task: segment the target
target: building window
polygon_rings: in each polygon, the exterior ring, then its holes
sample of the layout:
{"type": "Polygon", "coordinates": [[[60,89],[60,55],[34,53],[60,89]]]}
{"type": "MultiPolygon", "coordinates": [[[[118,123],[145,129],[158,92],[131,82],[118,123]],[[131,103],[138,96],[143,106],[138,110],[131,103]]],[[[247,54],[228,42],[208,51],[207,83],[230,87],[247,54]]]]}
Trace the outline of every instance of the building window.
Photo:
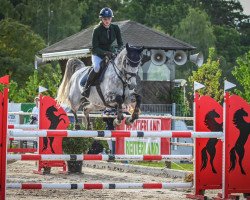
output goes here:
{"type": "Polygon", "coordinates": [[[144,64],[139,70],[139,75],[141,79],[141,80],[154,81],[170,81],[170,71],[167,65],[165,64],[164,64],[160,66],[155,65],[149,60],[148,62],[144,63],[144,64]]]}

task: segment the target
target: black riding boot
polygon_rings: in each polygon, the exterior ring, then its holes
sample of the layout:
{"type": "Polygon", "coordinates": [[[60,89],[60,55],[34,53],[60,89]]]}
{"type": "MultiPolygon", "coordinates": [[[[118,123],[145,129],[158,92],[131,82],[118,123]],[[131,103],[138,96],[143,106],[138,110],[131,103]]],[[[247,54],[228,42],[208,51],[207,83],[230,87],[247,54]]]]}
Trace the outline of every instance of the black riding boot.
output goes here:
{"type": "Polygon", "coordinates": [[[95,72],[94,69],[92,69],[89,74],[88,77],[88,78],[85,84],[83,94],[82,92],[82,96],[87,97],[89,97],[90,91],[90,87],[95,81],[97,77],[98,73],[95,72]]]}

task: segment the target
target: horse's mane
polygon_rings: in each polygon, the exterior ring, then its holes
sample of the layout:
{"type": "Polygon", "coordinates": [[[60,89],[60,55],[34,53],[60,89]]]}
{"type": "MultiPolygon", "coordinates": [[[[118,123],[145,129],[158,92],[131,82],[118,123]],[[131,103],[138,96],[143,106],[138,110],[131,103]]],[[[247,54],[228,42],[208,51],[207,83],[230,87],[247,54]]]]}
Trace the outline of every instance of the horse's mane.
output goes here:
{"type": "Polygon", "coordinates": [[[53,113],[58,110],[53,106],[50,106],[46,111],[46,116],[49,120],[53,120],[53,119],[56,115],[53,113]]]}
{"type": "Polygon", "coordinates": [[[126,59],[127,52],[126,48],[123,48],[119,54],[117,56],[115,60],[117,66],[124,66],[121,64],[123,64],[125,57],[126,59]]]}
{"type": "Polygon", "coordinates": [[[246,123],[246,122],[243,117],[243,114],[241,113],[246,112],[243,108],[240,109],[238,109],[234,114],[233,118],[233,122],[236,127],[240,127],[240,124],[245,123],[246,123]]]}
{"type": "Polygon", "coordinates": [[[216,121],[215,118],[214,114],[220,115],[214,110],[213,110],[209,112],[208,112],[205,117],[205,121],[204,121],[206,126],[208,126],[206,127],[212,131],[218,131],[222,130],[222,122],[221,124],[216,121]]]}

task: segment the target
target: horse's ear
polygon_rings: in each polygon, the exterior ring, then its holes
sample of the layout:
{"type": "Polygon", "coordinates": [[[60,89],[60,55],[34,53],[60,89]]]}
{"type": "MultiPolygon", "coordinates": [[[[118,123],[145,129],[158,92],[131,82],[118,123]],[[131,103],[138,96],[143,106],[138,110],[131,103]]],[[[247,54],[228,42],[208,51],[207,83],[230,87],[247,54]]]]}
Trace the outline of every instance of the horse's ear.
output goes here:
{"type": "Polygon", "coordinates": [[[128,43],[126,43],[126,50],[129,51],[130,47],[128,43]]]}
{"type": "Polygon", "coordinates": [[[142,46],[139,50],[139,54],[140,52],[141,54],[144,49],[142,46]]]}

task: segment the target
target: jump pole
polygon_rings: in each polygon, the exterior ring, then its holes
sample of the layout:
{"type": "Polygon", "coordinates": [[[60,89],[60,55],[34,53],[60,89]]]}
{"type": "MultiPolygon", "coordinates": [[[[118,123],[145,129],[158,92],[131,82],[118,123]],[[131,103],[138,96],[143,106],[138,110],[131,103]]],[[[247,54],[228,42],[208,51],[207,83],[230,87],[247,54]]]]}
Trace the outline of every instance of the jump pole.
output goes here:
{"type": "Polygon", "coordinates": [[[192,155],[107,155],[97,154],[99,155],[93,154],[88,154],[78,155],[72,154],[73,155],[58,154],[56,155],[44,154],[26,155],[16,154],[8,154],[7,156],[7,160],[20,160],[24,161],[37,160],[42,160],[46,161],[50,160],[54,160],[59,161],[57,160],[64,161],[81,161],[86,160],[99,161],[103,160],[104,161],[128,160],[135,161],[146,161],[159,160],[157,161],[164,160],[184,160],[189,161],[193,159],[192,155]]]}
{"type": "Polygon", "coordinates": [[[180,182],[172,183],[174,182],[171,182],[167,183],[78,183],[74,184],[68,183],[53,184],[41,183],[8,183],[7,185],[7,189],[25,189],[23,190],[30,189],[38,189],[36,190],[45,189],[78,189],[82,190],[101,189],[165,189],[186,188],[192,188],[192,183],[186,183],[180,182]]]}
{"type": "Polygon", "coordinates": [[[11,148],[7,149],[7,152],[16,153],[33,153],[37,152],[37,149],[35,148],[11,148]]]}
{"type": "Polygon", "coordinates": [[[26,130],[18,130],[12,129],[14,130],[9,130],[9,135],[12,137],[103,137],[107,138],[114,137],[155,137],[176,138],[219,138],[223,137],[223,132],[204,132],[184,131],[111,131],[107,130],[97,131],[90,131],[80,130],[76,131],[66,130],[36,130],[32,131],[26,130]]]}
{"type": "Polygon", "coordinates": [[[26,124],[9,124],[8,127],[8,129],[30,129],[28,130],[38,129],[38,125],[30,124],[32,125],[26,124]]]}

